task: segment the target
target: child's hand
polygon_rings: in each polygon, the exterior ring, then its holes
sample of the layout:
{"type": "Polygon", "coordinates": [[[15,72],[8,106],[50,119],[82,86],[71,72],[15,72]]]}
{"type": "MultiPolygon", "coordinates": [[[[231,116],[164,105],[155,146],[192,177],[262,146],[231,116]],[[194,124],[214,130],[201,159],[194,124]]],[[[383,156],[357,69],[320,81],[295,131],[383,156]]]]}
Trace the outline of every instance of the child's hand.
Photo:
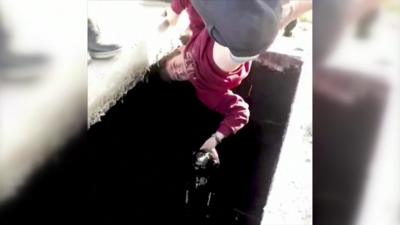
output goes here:
{"type": "Polygon", "coordinates": [[[218,143],[217,139],[213,136],[211,136],[211,137],[207,139],[200,149],[201,150],[205,151],[210,153],[213,159],[215,164],[219,164],[220,162],[217,150],[216,149],[216,145],[217,147],[218,143]]]}

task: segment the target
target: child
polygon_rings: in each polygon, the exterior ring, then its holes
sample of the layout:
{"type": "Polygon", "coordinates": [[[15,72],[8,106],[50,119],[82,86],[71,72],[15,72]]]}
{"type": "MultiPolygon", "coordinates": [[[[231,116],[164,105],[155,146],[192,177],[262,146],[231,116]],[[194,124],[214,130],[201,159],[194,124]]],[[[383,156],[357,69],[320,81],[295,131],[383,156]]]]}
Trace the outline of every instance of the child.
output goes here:
{"type": "MultiPolygon", "coordinates": [[[[256,43],[252,42],[253,46],[240,46],[247,42],[239,40],[243,35],[237,35],[237,41],[232,41],[225,47],[216,41],[223,43],[236,35],[231,32],[227,32],[219,33],[224,30],[211,29],[203,22],[203,18],[198,13],[191,1],[187,0],[173,0],[171,4],[171,8],[167,9],[166,18],[167,24],[172,25],[176,23],[179,14],[186,8],[190,21],[190,28],[192,32],[192,36],[186,46],[180,48],[161,61],[161,77],[167,80],[184,81],[188,81],[195,87],[197,95],[200,101],[210,109],[225,115],[216,132],[207,139],[200,149],[205,151],[210,152],[215,162],[219,163],[218,154],[215,147],[226,137],[235,133],[248,123],[250,114],[248,104],[239,96],[233,93],[232,90],[241,84],[242,80],[248,76],[251,66],[251,60],[267,47],[272,41],[262,39],[264,47],[252,48],[256,43]],[[245,47],[249,47],[250,52],[240,51],[248,48],[245,47]],[[216,35],[212,37],[210,35],[210,31],[216,35]],[[239,53],[234,55],[231,53],[239,53]]],[[[234,4],[242,5],[243,1],[231,0],[225,3],[229,5],[234,4]]],[[[202,6],[202,13],[207,14],[212,5],[202,6]]],[[[277,21],[272,21],[273,27],[273,37],[275,37],[277,30],[277,21]]],[[[210,4],[225,2],[222,0],[218,1],[209,1],[210,4]]],[[[276,18],[273,16],[260,16],[259,18],[276,18]]],[[[268,3],[261,6],[268,8],[268,3]]],[[[245,15],[249,18],[255,18],[250,15],[245,15]]],[[[213,20],[208,20],[210,25],[213,20]]],[[[256,3],[261,4],[262,0],[256,3]]],[[[236,26],[236,24],[231,24],[231,26],[236,26]]],[[[241,31],[246,32],[245,28],[241,31]]],[[[231,15],[236,17],[239,15],[231,15]]],[[[264,12],[267,14],[271,12],[264,12]]]]}

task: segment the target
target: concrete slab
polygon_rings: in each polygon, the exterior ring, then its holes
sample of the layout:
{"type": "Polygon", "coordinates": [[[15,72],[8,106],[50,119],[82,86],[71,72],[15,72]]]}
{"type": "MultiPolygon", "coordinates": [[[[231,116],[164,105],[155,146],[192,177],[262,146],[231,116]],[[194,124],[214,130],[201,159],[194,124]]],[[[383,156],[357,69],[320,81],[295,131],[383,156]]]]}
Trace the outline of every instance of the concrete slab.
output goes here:
{"type": "Polygon", "coordinates": [[[89,17],[93,18],[98,24],[100,28],[103,41],[120,43],[123,47],[121,54],[109,60],[93,60],[88,67],[88,125],[89,127],[100,120],[101,117],[129,90],[134,87],[136,82],[142,79],[149,66],[155,63],[164,56],[180,45],[179,34],[185,29],[188,24],[187,16],[183,15],[180,21],[175,28],[162,33],[157,30],[157,26],[161,23],[162,19],[161,14],[168,4],[163,2],[127,1],[89,1],[88,4],[89,17]]]}

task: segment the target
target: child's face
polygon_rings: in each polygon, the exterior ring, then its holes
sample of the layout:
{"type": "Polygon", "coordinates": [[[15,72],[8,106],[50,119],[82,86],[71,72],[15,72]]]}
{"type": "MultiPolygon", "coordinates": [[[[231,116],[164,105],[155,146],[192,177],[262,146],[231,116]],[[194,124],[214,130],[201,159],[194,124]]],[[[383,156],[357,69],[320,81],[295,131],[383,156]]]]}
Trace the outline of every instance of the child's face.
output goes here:
{"type": "Polygon", "coordinates": [[[183,52],[184,51],[180,50],[178,55],[175,56],[167,61],[166,60],[165,68],[170,80],[179,81],[183,81],[188,79],[188,75],[187,71],[184,57],[183,52]]]}

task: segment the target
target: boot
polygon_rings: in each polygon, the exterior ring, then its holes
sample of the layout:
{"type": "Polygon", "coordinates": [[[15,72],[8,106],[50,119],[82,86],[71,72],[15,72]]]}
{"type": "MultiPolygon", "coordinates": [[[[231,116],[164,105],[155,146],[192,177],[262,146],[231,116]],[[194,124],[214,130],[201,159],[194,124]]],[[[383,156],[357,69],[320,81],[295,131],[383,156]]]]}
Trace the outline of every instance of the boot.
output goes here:
{"type": "Polygon", "coordinates": [[[121,46],[114,44],[104,44],[99,42],[100,32],[98,28],[94,23],[92,20],[88,19],[88,50],[91,57],[95,59],[105,59],[113,57],[118,54],[121,50],[121,46]]]}

